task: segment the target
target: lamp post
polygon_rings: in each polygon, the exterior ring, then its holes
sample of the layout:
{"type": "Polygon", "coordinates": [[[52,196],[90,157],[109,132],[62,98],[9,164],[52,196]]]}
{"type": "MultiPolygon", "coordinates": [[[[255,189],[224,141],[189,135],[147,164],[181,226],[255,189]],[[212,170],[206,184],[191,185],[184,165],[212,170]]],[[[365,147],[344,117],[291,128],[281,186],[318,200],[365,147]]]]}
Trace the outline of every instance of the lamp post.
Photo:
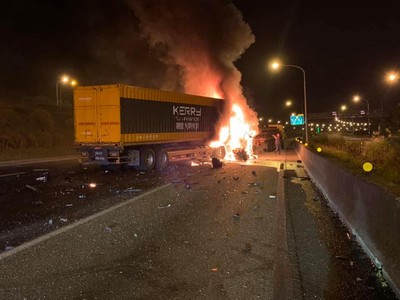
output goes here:
{"type": "Polygon", "coordinates": [[[353,101],[357,103],[358,102],[361,100],[365,102],[366,102],[367,106],[368,120],[368,133],[370,136],[371,132],[370,117],[370,110],[369,101],[366,99],[359,97],[361,96],[356,95],[353,97],[353,101]]]}
{"type": "Polygon", "coordinates": [[[287,65],[281,64],[277,62],[275,62],[271,65],[274,70],[279,69],[279,67],[290,67],[295,68],[301,70],[301,71],[303,75],[303,80],[304,100],[304,114],[305,132],[305,137],[306,143],[309,143],[308,130],[308,126],[307,107],[306,86],[306,76],[305,71],[302,67],[295,65],[287,65]]]}
{"type": "Polygon", "coordinates": [[[57,107],[60,106],[62,99],[61,94],[61,90],[59,85],[62,84],[64,85],[70,83],[71,86],[73,87],[78,84],[76,80],[70,80],[69,76],[65,75],[63,75],[57,80],[56,85],[56,101],[57,107]]]}

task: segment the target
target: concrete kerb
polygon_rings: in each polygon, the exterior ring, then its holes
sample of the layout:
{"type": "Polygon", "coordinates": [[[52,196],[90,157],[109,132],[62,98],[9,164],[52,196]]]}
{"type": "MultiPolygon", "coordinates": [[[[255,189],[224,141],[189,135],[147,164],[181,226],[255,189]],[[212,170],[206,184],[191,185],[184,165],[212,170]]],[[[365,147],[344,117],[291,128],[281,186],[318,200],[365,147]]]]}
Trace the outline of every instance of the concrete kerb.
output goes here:
{"type": "Polygon", "coordinates": [[[354,175],[338,166],[304,146],[297,144],[296,149],[297,153],[310,177],[324,195],[332,208],[339,216],[342,221],[349,229],[358,242],[374,263],[376,267],[382,269],[383,274],[395,293],[400,297],[400,254],[398,250],[400,247],[400,236],[398,230],[400,227],[400,202],[392,195],[382,188],[354,175]]]}

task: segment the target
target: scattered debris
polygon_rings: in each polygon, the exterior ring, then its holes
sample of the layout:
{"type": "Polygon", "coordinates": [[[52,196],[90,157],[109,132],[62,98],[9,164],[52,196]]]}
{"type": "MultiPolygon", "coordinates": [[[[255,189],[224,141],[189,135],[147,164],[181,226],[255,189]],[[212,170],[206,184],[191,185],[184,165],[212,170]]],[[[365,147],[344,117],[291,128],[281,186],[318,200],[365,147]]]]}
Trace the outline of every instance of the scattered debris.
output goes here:
{"type": "Polygon", "coordinates": [[[108,232],[111,232],[112,230],[112,228],[107,226],[105,227],[108,232]]]}
{"type": "Polygon", "coordinates": [[[242,191],[242,194],[249,194],[249,192],[247,191],[242,191]]]}
{"type": "Polygon", "coordinates": [[[186,189],[191,189],[192,187],[193,186],[189,183],[186,183],[185,186],[186,189]]]}
{"type": "Polygon", "coordinates": [[[269,198],[274,199],[276,198],[276,195],[275,194],[271,194],[270,193],[269,198]]]}
{"type": "Polygon", "coordinates": [[[237,175],[233,176],[234,181],[235,180],[238,180],[239,178],[239,176],[235,176],[237,175]]]}
{"type": "Polygon", "coordinates": [[[72,207],[74,205],[72,204],[65,204],[65,207],[72,207]]]}
{"type": "Polygon", "coordinates": [[[240,219],[240,215],[241,214],[237,213],[232,217],[236,220],[239,220],[240,219]]]}
{"type": "Polygon", "coordinates": [[[245,245],[245,248],[243,250],[244,253],[250,253],[252,249],[252,247],[251,243],[247,242],[245,245]]]}
{"type": "Polygon", "coordinates": [[[40,206],[38,205],[43,205],[43,202],[40,200],[36,201],[35,200],[34,205],[40,206]]]}
{"type": "Polygon", "coordinates": [[[217,272],[218,270],[218,268],[212,268],[211,271],[213,272],[217,272]]]}
{"type": "Polygon", "coordinates": [[[212,158],[212,165],[214,169],[221,168],[222,166],[222,162],[217,158],[212,158]]]}
{"type": "Polygon", "coordinates": [[[51,218],[48,222],[49,225],[53,225],[53,220],[51,218]]]}
{"type": "Polygon", "coordinates": [[[5,252],[13,250],[15,247],[11,246],[6,246],[5,248],[5,252]]]}
{"type": "Polygon", "coordinates": [[[250,158],[249,157],[247,153],[244,149],[235,149],[232,151],[234,154],[236,159],[246,161],[250,158]]]}
{"type": "Polygon", "coordinates": [[[64,218],[60,218],[59,220],[64,223],[67,223],[68,221],[68,219],[64,218]]]}
{"type": "Polygon", "coordinates": [[[30,189],[36,192],[38,192],[38,189],[30,185],[26,184],[26,188],[30,189]]]}
{"type": "Polygon", "coordinates": [[[171,204],[166,205],[168,206],[159,206],[158,209],[168,208],[171,207],[171,204]]]}
{"type": "Polygon", "coordinates": [[[45,176],[38,177],[37,176],[36,181],[47,182],[47,175],[43,175],[45,176]]]}
{"type": "Polygon", "coordinates": [[[339,256],[335,256],[335,259],[344,259],[342,260],[347,259],[347,257],[338,255],[339,256]]]}
{"type": "Polygon", "coordinates": [[[134,232],[134,237],[137,238],[139,236],[135,233],[134,232]]]}
{"type": "Polygon", "coordinates": [[[252,174],[253,176],[257,176],[256,170],[255,172],[253,169],[252,174]]]}
{"type": "Polygon", "coordinates": [[[86,197],[86,195],[82,194],[80,196],[79,194],[79,199],[85,199],[86,197]]]}
{"type": "Polygon", "coordinates": [[[301,160],[297,160],[297,163],[302,163],[302,161],[301,160]]]}
{"type": "Polygon", "coordinates": [[[140,192],[143,190],[141,189],[130,187],[128,188],[127,188],[123,191],[126,192],[132,192],[130,193],[140,192]]]}

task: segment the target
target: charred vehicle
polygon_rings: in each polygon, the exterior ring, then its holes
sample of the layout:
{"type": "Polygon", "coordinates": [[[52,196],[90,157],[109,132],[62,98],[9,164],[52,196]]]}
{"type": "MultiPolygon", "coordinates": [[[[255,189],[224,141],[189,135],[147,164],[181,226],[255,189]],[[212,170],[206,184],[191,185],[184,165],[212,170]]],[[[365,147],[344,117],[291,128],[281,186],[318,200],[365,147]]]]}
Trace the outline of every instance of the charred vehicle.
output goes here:
{"type": "Polygon", "coordinates": [[[224,110],[225,100],[218,99],[119,84],[114,85],[80,86],[74,88],[74,110],[75,146],[81,154],[81,163],[95,163],[103,166],[122,165],[131,166],[141,170],[149,170],[155,168],[163,168],[171,161],[175,161],[203,156],[222,158],[225,154],[223,148],[214,149],[207,146],[209,141],[215,134],[216,126],[219,119],[224,110]]]}

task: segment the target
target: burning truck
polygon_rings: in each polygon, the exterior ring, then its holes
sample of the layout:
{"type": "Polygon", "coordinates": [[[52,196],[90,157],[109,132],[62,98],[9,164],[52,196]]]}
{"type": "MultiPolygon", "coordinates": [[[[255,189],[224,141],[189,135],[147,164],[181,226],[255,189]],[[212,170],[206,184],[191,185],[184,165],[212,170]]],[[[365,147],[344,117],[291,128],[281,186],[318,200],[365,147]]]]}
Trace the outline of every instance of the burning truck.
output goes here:
{"type": "Polygon", "coordinates": [[[198,96],[119,84],[114,85],[80,86],[74,88],[74,111],[75,145],[81,155],[81,163],[94,163],[106,167],[125,165],[134,167],[139,170],[150,170],[154,168],[160,169],[166,166],[169,162],[204,157],[221,159],[225,157],[225,148],[222,144],[215,147],[210,147],[208,142],[215,137],[217,125],[226,108],[226,101],[222,99],[198,96]]]}

